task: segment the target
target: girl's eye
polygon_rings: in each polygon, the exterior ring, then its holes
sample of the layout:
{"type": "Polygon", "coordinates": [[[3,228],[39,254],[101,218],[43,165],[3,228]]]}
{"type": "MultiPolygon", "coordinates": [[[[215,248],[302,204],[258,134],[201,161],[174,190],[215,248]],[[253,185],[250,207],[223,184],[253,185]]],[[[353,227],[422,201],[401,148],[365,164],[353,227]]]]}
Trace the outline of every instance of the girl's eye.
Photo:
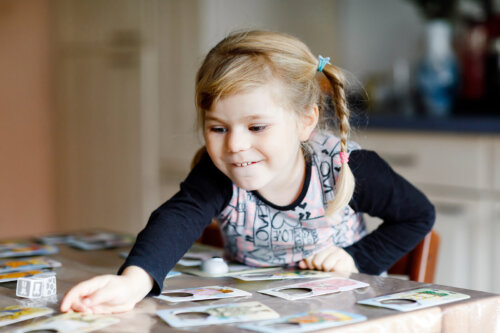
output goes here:
{"type": "Polygon", "coordinates": [[[223,127],[211,127],[210,130],[211,132],[218,133],[223,133],[227,132],[227,129],[223,127]]]}
{"type": "Polygon", "coordinates": [[[259,132],[264,130],[268,127],[265,125],[254,125],[249,127],[250,131],[257,132],[259,132]]]}

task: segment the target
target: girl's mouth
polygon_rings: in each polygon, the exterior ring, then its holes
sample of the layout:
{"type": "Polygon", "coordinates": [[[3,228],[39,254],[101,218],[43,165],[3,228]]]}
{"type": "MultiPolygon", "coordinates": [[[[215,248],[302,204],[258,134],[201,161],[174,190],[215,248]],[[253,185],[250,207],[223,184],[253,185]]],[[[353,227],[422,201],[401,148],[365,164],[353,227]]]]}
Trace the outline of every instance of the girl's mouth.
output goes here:
{"type": "Polygon", "coordinates": [[[244,162],[242,163],[232,163],[233,166],[240,167],[244,167],[258,163],[259,162],[244,162]]]}

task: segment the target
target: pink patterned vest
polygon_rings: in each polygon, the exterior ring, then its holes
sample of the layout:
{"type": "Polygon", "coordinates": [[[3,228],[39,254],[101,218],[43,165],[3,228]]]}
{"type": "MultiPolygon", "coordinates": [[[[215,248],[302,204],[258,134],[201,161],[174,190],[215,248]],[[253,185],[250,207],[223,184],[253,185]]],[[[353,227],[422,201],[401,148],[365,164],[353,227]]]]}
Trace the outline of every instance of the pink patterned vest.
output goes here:
{"type": "MultiPolygon", "coordinates": [[[[276,209],[264,203],[251,192],[241,189],[233,184],[233,194],[229,203],[216,218],[221,228],[225,243],[225,251],[228,258],[253,266],[268,266],[291,265],[322,250],[331,245],[345,247],[361,239],[366,233],[365,224],[361,214],[355,212],[348,206],[341,212],[330,218],[324,216],[326,204],[333,199],[336,180],[340,169],[340,160],[338,154],[340,150],[340,143],[338,138],[330,134],[322,132],[315,132],[308,142],[308,151],[311,162],[311,177],[307,192],[301,203],[291,210],[282,210],[276,209]]],[[[360,147],[352,142],[348,144],[349,152],[360,147]]]]}

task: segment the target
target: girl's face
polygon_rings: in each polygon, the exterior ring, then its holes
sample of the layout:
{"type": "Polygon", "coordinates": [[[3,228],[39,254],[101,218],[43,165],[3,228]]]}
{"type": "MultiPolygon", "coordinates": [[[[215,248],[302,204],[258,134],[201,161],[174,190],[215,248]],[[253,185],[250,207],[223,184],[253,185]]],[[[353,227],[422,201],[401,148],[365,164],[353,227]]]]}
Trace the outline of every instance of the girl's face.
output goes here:
{"type": "Polygon", "coordinates": [[[305,167],[304,157],[300,146],[300,142],[308,139],[316,124],[317,118],[312,120],[308,117],[296,117],[293,110],[288,110],[279,104],[275,96],[279,96],[279,83],[273,83],[253,89],[249,91],[228,96],[215,103],[210,111],[205,112],[204,135],[208,152],[214,164],[220,170],[238,186],[246,190],[256,190],[268,200],[281,196],[280,192],[294,187],[292,183],[299,182],[299,191],[303,179],[305,167]]]}

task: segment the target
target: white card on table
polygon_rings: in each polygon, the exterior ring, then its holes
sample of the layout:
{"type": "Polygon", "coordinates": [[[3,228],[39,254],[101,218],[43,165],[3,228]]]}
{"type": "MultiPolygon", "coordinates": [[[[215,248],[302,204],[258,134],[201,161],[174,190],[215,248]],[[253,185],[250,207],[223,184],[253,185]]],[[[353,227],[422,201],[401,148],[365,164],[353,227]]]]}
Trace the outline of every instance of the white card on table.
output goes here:
{"type": "Polygon", "coordinates": [[[173,309],[160,310],[155,313],[172,327],[183,327],[233,323],[240,322],[278,318],[279,314],[267,306],[259,302],[244,302],[242,303],[235,303],[193,307],[173,309]]]}
{"type": "Polygon", "coordinates": [[[249,296],[253,295],[251,293],[238,289],[230,287],[224,286],[205,286],[207,287],[190,288],[170,290],[166,290],[162,291],[161,295],[155,297],[169,302],[176,302],[195,301],[211,299],[216,299],[238,297],[249,296]]]}
{"type": "Polygon", "coordinates": [[[367,320],[365,316],[358,314],[341,311],[326,309],[318,310],[286,316],[277,319],[254,322],[238,325],[239,328],[266,333],[273,333],[277,332],[286,333],[297,333],[314,331],[327,328],[341,326],[367,320]]]}
{"type": "Polygon", "coordinates": [[[114,317],[79,313],[75,312],[57,315],[53,317],[24,326],[12,332],[14,333],[41,332],[53,330],[59,333],[79,333],[95,331],[114,324],[118,323],[120,320],[114,317]]]}
{"type": "Polygon", "coordinates": [[[310,270],[286,270],[288,271],[268,272],[247,272],[230,275],[232,277],[240,280],[247,281],[273,280],[295,279],[314,278],[321,278],[332,277],[333,273],[320,271],[310,270]]]}
{"type": "Polygon", "coordinates": [[[18,322],[34,318],[41,316],[50,314],[54,312],[52,309],[44,307],[29,307],[14,305],[0,308],[0,327],[12,324],[18,322]]]}
{"type": "Polygon", "coordinates": [[[468,295],[456,292],[432,288],[421,288],[377,297],[358,301],[357,303],[361,304],[387,308],[400,311],[408,311],[415,310],[462,300],[470,298],[470,296],[468,295]]]}
{"type": "Polygon", "coordinates": [[[351,279],[339,277],[330,278],[310,281],[284,286],[277,287],[269,289],[261,290],[258,292],[265,294],[275,296],[289,300],[295,300],[309,297],[322,295],[345,291],[353,290],[354,289],[368,287],[369,284],[351,279]]]}

